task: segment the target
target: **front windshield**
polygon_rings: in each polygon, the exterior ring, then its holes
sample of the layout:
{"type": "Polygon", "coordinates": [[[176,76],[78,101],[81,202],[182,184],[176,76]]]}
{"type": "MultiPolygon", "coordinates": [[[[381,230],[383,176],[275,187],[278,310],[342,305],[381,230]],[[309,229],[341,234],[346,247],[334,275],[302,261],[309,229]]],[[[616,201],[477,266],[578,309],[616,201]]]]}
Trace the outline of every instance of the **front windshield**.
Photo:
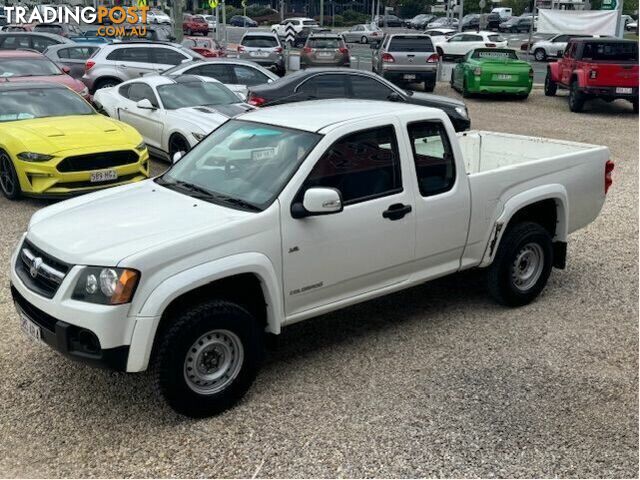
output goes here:
{"type": "Polygon", "coordinates": [[[42,76],[61,75],[62,73],[58,67],[54,63],[47,59],[43,58],[35,58],[7,58],[0,60],[0,77],[9,77],[14,76],[18,77],[33,76],[42,76]]]}
{"type": "Polygon", "coordinates": [[[240,103],[239,97],[222,84],[215,82],[205,82],[195,81],[193,82],[169,84],[158,86],[157,90],[163,105],[168,110],[172,110],[187,107],[225,105],[240,103]]]}
{"type": "Polygon", "coordinates": [[[97,113],[79,96],[66,88],[12,90],[0,91],[0,122],[6,122],[38,118],[77,115],[92,115],[97,113]]]}
{"type": "Polygon", "coordinates": [[[230,120],[214,131],[197,145],[183,158],[158,179],[158,183],[213,202],[255,211],[262,210],[272,203],[305,158],[321,138],[319,134],[264,124],[238,120],[230,120]]]}

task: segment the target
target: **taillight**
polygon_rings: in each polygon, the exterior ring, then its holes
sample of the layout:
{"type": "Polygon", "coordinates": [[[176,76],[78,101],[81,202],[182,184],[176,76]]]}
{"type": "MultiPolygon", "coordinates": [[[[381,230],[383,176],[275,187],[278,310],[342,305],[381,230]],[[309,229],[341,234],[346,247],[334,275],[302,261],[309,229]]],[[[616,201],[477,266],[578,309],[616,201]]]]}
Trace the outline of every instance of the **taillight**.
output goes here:
{"type": "Polygon", "coordinates": [[[349,52],[348,48],[344,47],[340,47],[342,48],[339,48],[339,52],[342,54],[347,54],[349,52]]]}
{"type": "Polygon", "coordinates": [[[394,57],[390,54],[388,53],[384,53],[382,56],[382,61],[386,63],[394,63],[395,61],[394,57]]]}
{"type": "Polygon", "coordinates": [[[266,99],[263,98],[258,96],[251,92],[249,95],[248,102],[251,106],[252,105],[256,107],[259,107],[266,103],[266,99]]]}
{"type": "Polygon", "coordinates": [[[95,64],[95,61],[88,60],[85,64],[85,71],[89,71],[95,64]]]}
{"type": "Polygon", "coordinates": [[[476,76],[480,76],[482,73],[482,68],[480,67],[476,67],[474,70],[474,75],[476,76]]]}
{"type": "Polygon", "coordinates": [[[241,53],[245,51],[245,47],[240,45],[237,47],[237,51],[240,53],[241,53]]]}
{"type": "Polygon", "coordinates": [[[378,36],[378,32],[372,32],[372,34],[370,35],[374,36],[378,36]]]}
{"type": "Polygon", "coordinates": [[[312,49],[309,47],[304,47],[303,50],[304,53],[308,53],[307,54],[312,52],[312,49]]]}
{"type": "Polygon", "coordinates": [[[282,47],[276,47],[275,50],[276,53],[282,53],[283,49],[282,47]]]}
{"type": "Polygon", "coordinates": [[[589,77],[591,79],[596,79],[597,77],[597,71],[595,70],[590,70],[589,77]]]}
{"type": "Polygon", "coordinates": [[[604,187],[605,193],[606,195],[613,182],[612,175],[612,173],[614,169],[615,163],[610,160],[608,160],[605,165],[604,182],[604,187]]]}
{"type": "Polygon", "coordinates": [[[489,48],[493,48],[496,47],[496,44],[492,43],[487,43],[486,42],[485,47],[489,48]]]}
{"type": "Polygon", "coordinates": [[[439,60],[439,55],[435,53],[434,53],[427,58],[427,63],[437,63],[439,60]]]}

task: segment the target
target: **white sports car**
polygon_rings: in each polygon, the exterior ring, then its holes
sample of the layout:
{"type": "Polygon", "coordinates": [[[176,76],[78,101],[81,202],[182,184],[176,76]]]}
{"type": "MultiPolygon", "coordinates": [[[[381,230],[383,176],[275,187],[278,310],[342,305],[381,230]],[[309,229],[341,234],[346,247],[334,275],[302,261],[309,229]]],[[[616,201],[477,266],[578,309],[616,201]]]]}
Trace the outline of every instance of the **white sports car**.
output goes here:
{"type": "Polygon", "coordinates": [[[99,111],[129,124],[139,131],[152,154],[167,159],[172,159],[176,153],[188,151],[203,138],[229,118],[255,108],[242,102],[238,96],[217,80],[210,78],[191,75],[163,76],[155,75],[142,77],[96,91],[93,101],[99,111]]]}
{"type": "Polygon", "coordinates": [[[480,31],[482,32],[463,32],[452,35],[445,41],[437,44],[436,50],[442,59],[446,59],[452,57],[461,57],[467,54],[468,52],[477,48],[507,48],[507,41],[501,35],[494,32],[480,31]]]}

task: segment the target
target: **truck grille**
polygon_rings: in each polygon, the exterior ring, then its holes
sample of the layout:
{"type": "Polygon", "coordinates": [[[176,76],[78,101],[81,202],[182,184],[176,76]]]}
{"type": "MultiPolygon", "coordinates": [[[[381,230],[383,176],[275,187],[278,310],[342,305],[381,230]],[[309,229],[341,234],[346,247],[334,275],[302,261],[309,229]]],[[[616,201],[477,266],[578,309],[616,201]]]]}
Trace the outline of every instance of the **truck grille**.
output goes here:
{"type": "Polygon", "coordinates": [[[46,254],[36,247],[30,242],[25,240],[20,250],[16,263],[16,273],[27,287],[31,290],[47,298],[52,298],[55,294],[66,275],[70,269],[70,265],[60,261],[46,254]]]}
{"type": "Polygon", "coordinates": [[[71,172],[89,171],[110,168],[130,164],[137,163],[139,158],[138,154],[134,151],[128,150],[126,151],[118,151],[94,153],[85,155],[71,156],[63,159],[57,166],[57,170],[62,173],[71,172]]]}

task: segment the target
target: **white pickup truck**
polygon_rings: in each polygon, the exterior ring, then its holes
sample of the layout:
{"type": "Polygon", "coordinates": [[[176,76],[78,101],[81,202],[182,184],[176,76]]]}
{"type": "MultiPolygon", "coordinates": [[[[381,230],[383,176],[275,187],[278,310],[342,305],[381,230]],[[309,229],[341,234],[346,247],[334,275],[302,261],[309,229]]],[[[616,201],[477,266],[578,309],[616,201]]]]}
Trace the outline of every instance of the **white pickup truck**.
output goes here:
{"type": "Polygon", "coordinates": [[[613,167],[606,147],[515,135],[475,131],[457,134],[441,110],[403,104],[352,100],[326,100],[271,107],[241,115],[224,123],[158,178],[65,201],[40,210],[33,217],[12,258],[11,289],[24,332],[74,359],[131,373],[153,368],[158,388],[173,409],[193,417],[212,415],[233,405],[250,386],[260,366],[266,334],[278,334],[284,326],[465,269],[486,267],[489,290],[498,302],[515,307],[529,303],[543,290],[552,267],[564,268],[568,234],[594,221],[603,206],[613,167]]]}

